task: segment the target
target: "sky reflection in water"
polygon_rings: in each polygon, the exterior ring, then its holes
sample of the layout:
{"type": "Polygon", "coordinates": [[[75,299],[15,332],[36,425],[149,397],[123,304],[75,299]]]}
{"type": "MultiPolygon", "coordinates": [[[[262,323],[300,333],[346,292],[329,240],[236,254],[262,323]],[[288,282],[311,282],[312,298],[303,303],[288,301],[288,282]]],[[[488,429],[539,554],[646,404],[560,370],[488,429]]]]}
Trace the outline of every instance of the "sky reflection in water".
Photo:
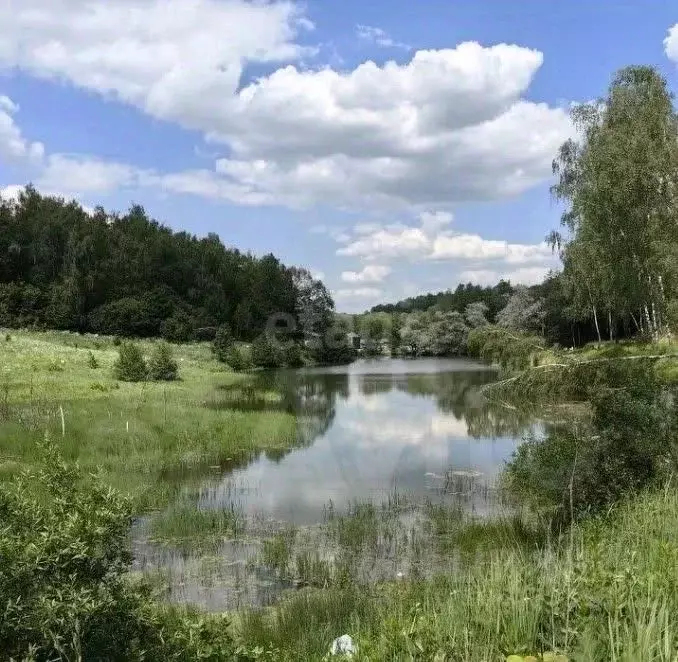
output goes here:
{"type": "MultiPolygon", "coordinates": [[[[172,548],[149,544],[139,535],[134,543],[138,569],[164,568],[169,571],[170,594],[174,600],[200,603],[210,609],[223,609],[245,604],[268,604],[288,586],[265,569],[252,566],[258,547],[256,538],[291,524],[307,528],[323,522],[329,502],[339,514],[355,501],[381,503],[397,492],[413,503],[442,502],[479,515],[489,515],[497,505],[492,487],[502,467],[533,423],[513,410],[490,405],[480,394],[480,387],[496,379],[496,372],[479,364],[463,360],[437,359],[408,361],[384,359],[358,362],[350,366],[282,372],[259,376],[259,385],[244,398],[243,393],[223,392],[215,404],[219,408],[282,408],[298,416],[299,447],[286,452],[262,454],[247,465],[208,479],[199,492],[198,507],[208,509],[236,506],[247,514],[249,539],[227,542],[210,560],[180,553],[172,548]],[[275,390],[282,395],[280,402],[257,399],[258,387],[275,390]]],[[[401,561],[393,559],[391,574],[401,561]]]]}

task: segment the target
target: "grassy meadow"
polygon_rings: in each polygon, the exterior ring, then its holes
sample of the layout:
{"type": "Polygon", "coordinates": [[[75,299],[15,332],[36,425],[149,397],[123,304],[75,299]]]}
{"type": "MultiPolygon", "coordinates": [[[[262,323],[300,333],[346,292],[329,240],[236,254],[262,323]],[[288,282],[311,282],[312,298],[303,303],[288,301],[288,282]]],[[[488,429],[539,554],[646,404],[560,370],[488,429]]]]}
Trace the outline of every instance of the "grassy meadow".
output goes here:
{"type": "MultiPolygon", "coordinates": [[[[100,472],[107,483],[134,498],[140,510],[167,503],[177,482],[188,483],[194,474],[197,479],[212,467],[228,467],[259,451],[280,451],[291,447],[296,441],[295,417],[284,412],[267,410],[250,412],[212,406],[218,397],[218,390],[247,380],[247,376],[231,372],[213,358],[208,342],[172,346],[179,369],[179,380],[172,382],[118,382],[112,370],[118,353],[112,338],[56,332],[8,331],[0,336],[0,477],[14,474],[33,465],[39,456],[37,443],[47,435],[58,441],[65,460],[77,460],[86,473],[100,472]]],[[[154,341],[140,341],[139,345],[146,356],[152,352],[154,341]]]]}

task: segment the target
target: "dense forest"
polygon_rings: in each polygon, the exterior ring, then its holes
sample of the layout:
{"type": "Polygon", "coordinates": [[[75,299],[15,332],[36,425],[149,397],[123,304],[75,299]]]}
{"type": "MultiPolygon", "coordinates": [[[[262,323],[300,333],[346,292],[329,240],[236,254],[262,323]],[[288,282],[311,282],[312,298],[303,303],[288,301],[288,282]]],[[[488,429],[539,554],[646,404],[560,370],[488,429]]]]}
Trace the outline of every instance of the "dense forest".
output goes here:
{"type": "Polygon", "coordinates": [[[224,246],[215,233],[201,239],[186,232],[176,232],[150,218],[142,207],[133,205],[125,215],[109,214],[99,207],[90,215],[77,203],[43,196],[30,186],[16,202],[0,201],[0,326],[48,328],[137,337],[161,335],[170,340],[181,341],[212,336],[216,327],[228,323],[236,339],[251,340],[261,334],[272,314],[286,314],[305,325],[327,318],[335,306],[325,287],[302,269],[285,267],[273,254],[258,258],[224,246]]]}
{"type": "Polygon", "coordinates": [[[508,295],[513,294],[514,287],[508,282],[503,280],[491,287],[485,287],[471,283],[459,284],[454,291],[448,290],[435,293],[429,293],[404,299],[394,304],[380,304],[372,308],[370,312],[402,313],[421,312],[434,308],[441,311],[464,310],[469,304],[481,302],[487,306],[489,318],[493,321],[498,312],[505,306],[508,295]]]}

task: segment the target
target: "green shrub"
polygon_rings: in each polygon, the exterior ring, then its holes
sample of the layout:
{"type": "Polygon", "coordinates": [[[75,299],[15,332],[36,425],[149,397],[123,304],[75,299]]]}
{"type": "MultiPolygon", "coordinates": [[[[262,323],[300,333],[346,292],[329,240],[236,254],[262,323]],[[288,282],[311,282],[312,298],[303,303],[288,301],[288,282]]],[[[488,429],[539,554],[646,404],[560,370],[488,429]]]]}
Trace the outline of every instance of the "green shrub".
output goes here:
{"type": "Polygon", "coordinates": [[[172,349],[166,342],[159,342],[155,348],[149,364],[149,376],[156,381],[172,381],[178,379],[178,366],[173,357],[172,349]]]}
{"type": "Polygon", "coordinates": [[[357,353],[346,336],[341,330],[336,333],[330,333],[324,338],[317,338],[312,340],[309,345],[308,349],[310,357],[313,361],[321,365],[340,365],[350,363],[356,359],[357,353]]]}
{"type": "Polygon", "coordinates": [[[195,340],[203,342],[211,342],[215,339],[217,331],[217,327],[209,326],[207,327],[200,327],[195,329],[195,340]]]}
{"type": "Polygon", "coordinates": [[[78,488],[78,474],[53,458],[47,469],[31,479],[43,486],[52,499],[38,499],[31,496],[32,486],[20,478],[10,487],[0,485],[0,563],[0,590],[4,603],[4,613],[0,623],[0,648],[9,659],[123,659],[124,653],[134,654],[148,633],[141,610],[142,600],[125,585],[123,574],[130,563],[125,541],[130,520],[129,503],[103,488],[86,491],[78,488]]]}
{"type": "Polygon", "coordinates": [[[119,356],[114,367],[115,376],[119,381],[137,382],[145,380],[148,374],[148,369],[142,353],[139,347],[133,343],[129,342],[125,342],[120,345],[119,350],[119,356]]]}
{"type": "Polygon", "coordinates": [[[248,351],[245,347],[234,344],[228,350],[225,362],[229,365],[231,369],[237,372],[248,370],[252,367],[252,363],[250,355],[248,351]]]}
{"type": "Polygon", "coordinates": [[[304,363],[301,348],[297,343],[290,343],[284,351],[284,361],[285,365],[291,368],[295,368],[302,367],[304,363]]]}
{"type": "Polygon", "coordinates": [[[263,333],[256,338],[252,344],[252,362],[255,367],[260,367],[266,369],[274,369],[283,365],[283,355],[282,351],[274,339],[270,338],[267,333],[263,333]]]}
{"type": "Polygon", "coordinates": [[[678,435],[678,415],[674,395],[662,389],[652,371],[652,365],[624,368],[628,380],[626,384],[614,383],[594,397],[592,423],[588,426],[552,428],[544,439],[536,437],[521,444],[507,468],[507,482],[509,489],[539,510],[551,511],[560,519],[600,512],[621,499],[656,483],[662,483],[677,469],[676,442],[678,435]]]}
{"type": "Polygon", "coordinates": [[[105,303],[89,313],[88,320],[90,331],[105,335],[117,335],[127,337],[143,337],[156,335],[158,331],[158,323],[153,317],[149,302],[137,297],[126,297],[105,303]]]}
{"type": "Polygon", "coordinates": [[[666,315],[668,324],[672,331],[677,332],[678,330],[678,299],[674,299],[668,303],[667,307],[667,311],[666,315]]]}
{"type": "Polygon", "coordinates": [[[194,339],[195,335],[195,327],[193,322],[189,315],[183,311],[177,311],[169,318],[162,322],[160,329],[161,334],[163,338],[169,341],[179,343],[188,342],[194,339]]]}
{"type": "Polygon", "coordinates": [[[206,615],[156,604],[151,597],[151,588],[143,581],[130,579],[131,558],[128,542],[131,513],[130,502],[102,484],[84,479],[78,470],[66,465],[53,446],[44,446],[45,468],[36,474],[23,476],[0,486],[0,589],[3,613],[0,623],[0,647],[3,659],[27,660],[146,660],[150,662],[173,660],[232,660],[242,662],[258,659],[275,659],[272,653],[250,653],[235,646],[226,617],[206,615]]]}
{"type": "Polygon", "coordinates": [[[525,369],[533,365],[535,361],[546,349],[544,338],[522,332],[497,326],[485,326],[471,330],[468,336],[467,349],[469,355],[489,362],[498,363],[504,370],[511,371],[525,369]]]}
{"type": "Polygon", "coordinates": [[[233,345],[233,337],[229,324],[224,324],[219,327],[216,332],[212,345],[212,350],[216,358],[221,362],[228,363],[228,357],[233,345]]]}
{"type": "Polygon", "coordinates": [[[92,369],[97,369],[99,368],[99,364],[96,358],[92,352],[90,351],[88,354],[88,366],[92,369]]]}

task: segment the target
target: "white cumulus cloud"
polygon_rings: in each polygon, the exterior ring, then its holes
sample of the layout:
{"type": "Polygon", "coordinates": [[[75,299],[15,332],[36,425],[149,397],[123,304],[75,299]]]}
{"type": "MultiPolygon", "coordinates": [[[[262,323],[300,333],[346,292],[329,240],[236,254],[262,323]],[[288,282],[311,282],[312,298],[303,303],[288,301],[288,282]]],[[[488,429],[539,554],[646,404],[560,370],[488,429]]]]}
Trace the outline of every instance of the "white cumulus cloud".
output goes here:
{"type": "Polygon", "coordinates": [[[333,297],[338,300],[365,299],[378,299],[382,294],[382,290],[377,288],[366,287],[352,289],[348,288],[340,289],[333,291],[333,297]]]}
{"type": "MultiPolygon", "coordinates": [[[[2,200],[14,203],[18,202],[20,195],[26,190],[26,186],[22,185],[9,185],[5,186],[0,186],[0,197],[2,200]]],[[[64,192],[55,190],[50,192],[50,194],[56,197],[62,198],[68,202],[77,202],[82,208],[86,212],[91,215],[94,215],[95,209],[85,204],[76,197],[64,192]]]]}
{"type": "Polygon", "coordinates": [[[392,270],[389,266],[381,265],[366,265],[360,272],[352,271],[344,271],[341,276],[343,281],[349,283],[376,283],[381,282],[390,274],[392,270]]]}
{"type": "Polygon", "coordinates": [[[677,24],[670,28],[667,36],[664,41],[664,46],[665,52],[668,58],[675,63],[678,63],[678,24],[677,24]]]}
{"type": "Polygon", "coordinates": [[[234,101],[231,114],[213,136],[231,146],[233,155],[218,161],[218,171],[224,176],[288,204],[308,205],[319,200],[354,205],[416,204],[437,205],[461,201],[498,198],[517,194],[550,176],[550,163],[560,144],[572,133],[567,111],[521,100],[543,58],[539,52],[504,44],[486,48],[474,43],[464,43],[453,49],[416,52],[407,64],[365,62],[350,72],[300,70],[290,65],[243,88],[234,101]]]}
{"type": "Polygon", "coordinates": [[[452,215],[444,212],[424,212],[419,215],[417,227],[400,224],[392,224],[384,226],[377,224],[360,224],[354,228],[353,237],[336,251],[339,256],[361,257],[366,260],[392,260],[404,258],[414,261],[425,260],[437,261],[462,260],[479,262],[492,261],[500,261],[510,265],[516,265],[547,262],[553,260],[553,254],[549,246],[544,242],[533,244],[512,243],[505,240],[486,239],[476,234],[457,232],[445,229],[452,220],[452,215]]]}
{"type": "Polygon", "coordinates": [[[11,163],[18,162],[39,163],[44,155],[44,147],[41,143],[28,141],[23,135],[14,118],[19,108],[8,96],[0,95],[0,164],[4,161],[11,163]]]}
{"type": "Polygon", "coordinates": [[[429,257],[434,260],[464,259],[471,260],[487,260],[500,259],[512,264],[546,260],[552,258],[552,251],[548,244],[544,243],[536,244],[524,244],[510,243],[504,240],[488,240],[474,234],[440,235],[434,239],[432,251],[429,257]]]}
{"type": "Polygon", "coordinates": [[[392,225],[380,228],[371,233],[358,236],[354,241],[337,250],[337,255],[346,256],[362,257],[368,259],[376,258],[387,259],[414,257],[425,254],[431,250],[431,240],[421,228],[416,228],[399,225],[392,225]]]}
{"type": "MultiPolygon", "coordinates": [[[[96,3],[89,0],[4,0],[0,5],[0,68],[23,70],[36,77],[58,80],[134,106],[148,114],[199,131],[224,151],[213,169],[158,174],[153,183],[166,189],[248,204],[310,205],[319,202],[344,206],[424,205],[441,207],[460,201],[494,199],[518,194],[549,177],[552,156],[573,130],[566,110],[526,101],[524,97],[543,59],[541,52],[511,44],[484,46],[471,41],[446,49],[416,51],[405,64],[365,62],[349,71],[291,65],[313,52],[299,44],[299,35],[312,27],[299,5],[289,1],[249,2],[242,0],[173,0],[170,12],[162,0],[111,0],[96,3]],[[275,70],[254,80],[243,77],[248,63],[263,64],[275,70]]],[[[373,39],[389,39],[377,29],[363,26],[362,33],[373,39]]]]}
{"type": "Polygon", "coordinates": [[[141,171],[129,165],[101,160],[94,158],[54,154],[48,157],[36,185],[44,193],[69,192],[78,194],[97,193],[106,193],[120,188],[138,185],[143,175],[141,171]]]}
{"type": "Polygon", "coordinates": [[[11,202],[17,202],[21,193],[25,190],[25,186],[21,185],[8,185],[0,187],[0,198],[6,201],[11,202]]]}
{"type": "Polygon", "coordinates": [[[355,29],[357,36],[362,40],[373,43],[383,48],[400,48],[409,51],[410,47],[408,44],[394,40],[386,31],[381,28],[373,26],[358,24],[355,29]]]}
{"type": "Polygon", "coordinates": [[[288,1],[268,2],[247,2],[243,0],[172,0],[171,5],[162,0],[109,0],[102,2],[87,0],[4,0],[0,5],[0,65],[20,67],[39,77],[65,80],[80,87],[129,102],[156,116],[204,129],[224,110],[223,104],[237,89],[246,62],[277,62],[299,57],[305,51],[295,43],[298,28],[310,26],[296,4],[288,1]]]}
{"type": "Polygon", "coordinates": [[[513,284],[532,285],[542,282],[552,268],[538,265],[533,267],[523,267],[513,270],[503,272],[501,271],[485,269],[468,270],[460,273],[458,278],[460,282],[465,283],[470,282],[475,284],[487,286],[496,284],[501,280],[509,281],[513,284]]]}
{"type": "Polygon", "coordinates": [[[422,227],[425,231],[436,232],[453,222],[453,215],[449,212],[440,211],[432,212],[424,212],[420,214],[419,219],[422,227]]]}

